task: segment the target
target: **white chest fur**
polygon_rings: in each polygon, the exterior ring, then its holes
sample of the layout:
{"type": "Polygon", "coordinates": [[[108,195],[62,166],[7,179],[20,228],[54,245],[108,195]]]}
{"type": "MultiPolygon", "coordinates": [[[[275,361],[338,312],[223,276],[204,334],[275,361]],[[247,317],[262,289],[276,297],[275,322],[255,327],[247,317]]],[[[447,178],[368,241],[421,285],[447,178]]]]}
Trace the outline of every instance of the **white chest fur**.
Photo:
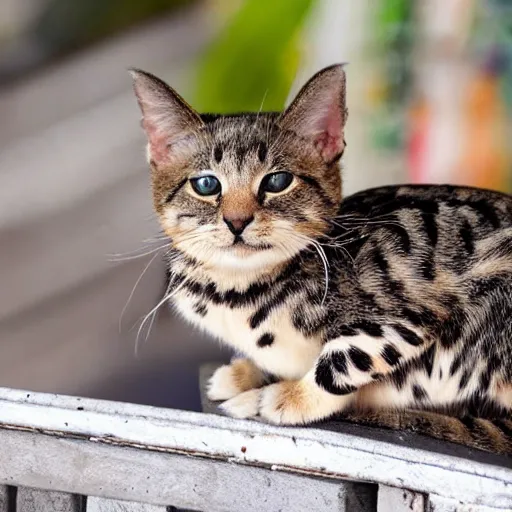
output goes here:
{"type": "Polygon", "coordinates": [[[176,295],[174,302],[177,309],[189,322],[221,340],[252,360],[261,368],[277,376],[288,379],[298,379],[304,376],[312,366],[321,349],[320,339],[306,338],[294,328],[290,320],[288,309],[284,306],[273,311],[264,322],[255,329],[250,328],[249,320],[254,311],[253,307],[229,308],[224,305],[208,304],[206,314],[202,315],[195,311],[197,297],[190,297],[185,291],[176,295]],[[262,346],[257,342],[266,335],[267,341],[272,336],[272,343],[262,346]]]}

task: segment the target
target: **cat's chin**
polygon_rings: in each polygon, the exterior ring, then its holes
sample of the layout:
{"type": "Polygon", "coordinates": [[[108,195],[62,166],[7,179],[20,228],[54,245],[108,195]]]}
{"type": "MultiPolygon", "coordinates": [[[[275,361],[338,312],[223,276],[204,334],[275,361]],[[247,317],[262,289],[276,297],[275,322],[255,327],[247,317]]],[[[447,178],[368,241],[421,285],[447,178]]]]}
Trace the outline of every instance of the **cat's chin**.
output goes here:
{"type": "Polygon", "coordinates": [[[226,270],[238,270],[243,271],[254,270],[256,271],[271,268],[284,262],[287,258],[273,247],[266,245],[254,246],[247,244],[237,243],[239,244],[229,246],[218,253],[209,263],[216,267],[226,270]]]}

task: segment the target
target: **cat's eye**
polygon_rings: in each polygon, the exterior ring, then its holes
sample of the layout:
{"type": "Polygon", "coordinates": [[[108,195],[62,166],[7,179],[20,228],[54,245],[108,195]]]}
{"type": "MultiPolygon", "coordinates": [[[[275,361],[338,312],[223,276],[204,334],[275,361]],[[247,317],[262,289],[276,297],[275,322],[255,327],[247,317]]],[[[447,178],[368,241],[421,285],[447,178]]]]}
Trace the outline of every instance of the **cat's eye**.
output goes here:
{"type": "Polygon", "coordinates": [[[286,172],[279,172],[270,174],[264,177],[261,183],[260,188],[263,192],[267,192],[276,193],[284,191],[285,189],[289,187],[293,180],[293,174],[286,172]]]}
{"type": "Polygon", "coordinates": [[[206,175],[200,177],[191,179],[190,181],[192,187],[196,193],[202,196],[207,196],[214,195],[218,194],[221,190],[221,185],[218,179],[213,176],[206,175]]]}

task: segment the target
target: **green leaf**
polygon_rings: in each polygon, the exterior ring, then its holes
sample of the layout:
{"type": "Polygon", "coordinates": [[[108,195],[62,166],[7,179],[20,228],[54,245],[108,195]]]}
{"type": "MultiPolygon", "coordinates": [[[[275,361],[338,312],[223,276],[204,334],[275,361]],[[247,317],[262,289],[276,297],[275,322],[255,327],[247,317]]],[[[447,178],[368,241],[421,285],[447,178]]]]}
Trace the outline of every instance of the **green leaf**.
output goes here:
{"type": "Polygon", "coordinates": [[[298,67],[298,34],[315,0],[246,0],[230,21],[228,25],[206,52],[199,65],[194,105],[201,111],[222,113],[260,110],[264,99],[263,110],[278,110],[282,109],[298,67]]]}

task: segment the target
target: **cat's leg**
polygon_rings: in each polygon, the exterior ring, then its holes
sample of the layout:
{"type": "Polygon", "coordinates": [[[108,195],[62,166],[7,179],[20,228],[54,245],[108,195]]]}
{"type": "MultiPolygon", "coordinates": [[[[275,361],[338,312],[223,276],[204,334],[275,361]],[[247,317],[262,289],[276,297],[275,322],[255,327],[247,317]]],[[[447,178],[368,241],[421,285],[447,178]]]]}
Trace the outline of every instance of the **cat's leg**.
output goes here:
{"type": "Polygon", "coordinates": [[[208,383],[207,396],[211,401],[227,400],[249,390],[260,387],[266,382],[266,376],[253,362],[248,359],[235,359],[230,364],[219,367],[210,379],[208,383]]]}
{"type": "Polygon", "coordinates": [[[309,423],[326,418],[350,406],[354,399],[354,395],[337,395],[330,393],[318,385],[315,380],[315,373],[312,369],[303,379],[292,381],[283,381],[245,392],[223,403],[220,407],[230,416],[240,418],[246,418],[259,416],[275,424],[286,424],[293,425],[309,423]]]}
{"type": "Polygon", "coordinates": [[[252,417],[258,414],[269,421],[279,424],[304,424],[327,418],[350,407],[356,399],[358,389],[380,379],[385,375],[391,373],[405,362],[421,355],[429,346],[423,339],[420,332],[397,324],[371,329],[357,329],[353,326],[343,328],[344,335],[330,341],[325,345],[313,368],[301,380],[281,382],[243,393],[226,402],[221,406],[229,415],[237,417],[252,417]]]}
{"type": "Polygon", "coordinates": [[[322,352],[316,363],[315,379],[318,385],[335,394],[346,394],[354,391],[361,386],[374,382],[391,373],[405,363],[421,356],[433,343],[432,338],[427,342],[422,331],[415,327],[405,325],[401,323],[391,323],[386,325],[370,324],[345,326],[340,329],[342,335],[326,343],[322,352]]]}

